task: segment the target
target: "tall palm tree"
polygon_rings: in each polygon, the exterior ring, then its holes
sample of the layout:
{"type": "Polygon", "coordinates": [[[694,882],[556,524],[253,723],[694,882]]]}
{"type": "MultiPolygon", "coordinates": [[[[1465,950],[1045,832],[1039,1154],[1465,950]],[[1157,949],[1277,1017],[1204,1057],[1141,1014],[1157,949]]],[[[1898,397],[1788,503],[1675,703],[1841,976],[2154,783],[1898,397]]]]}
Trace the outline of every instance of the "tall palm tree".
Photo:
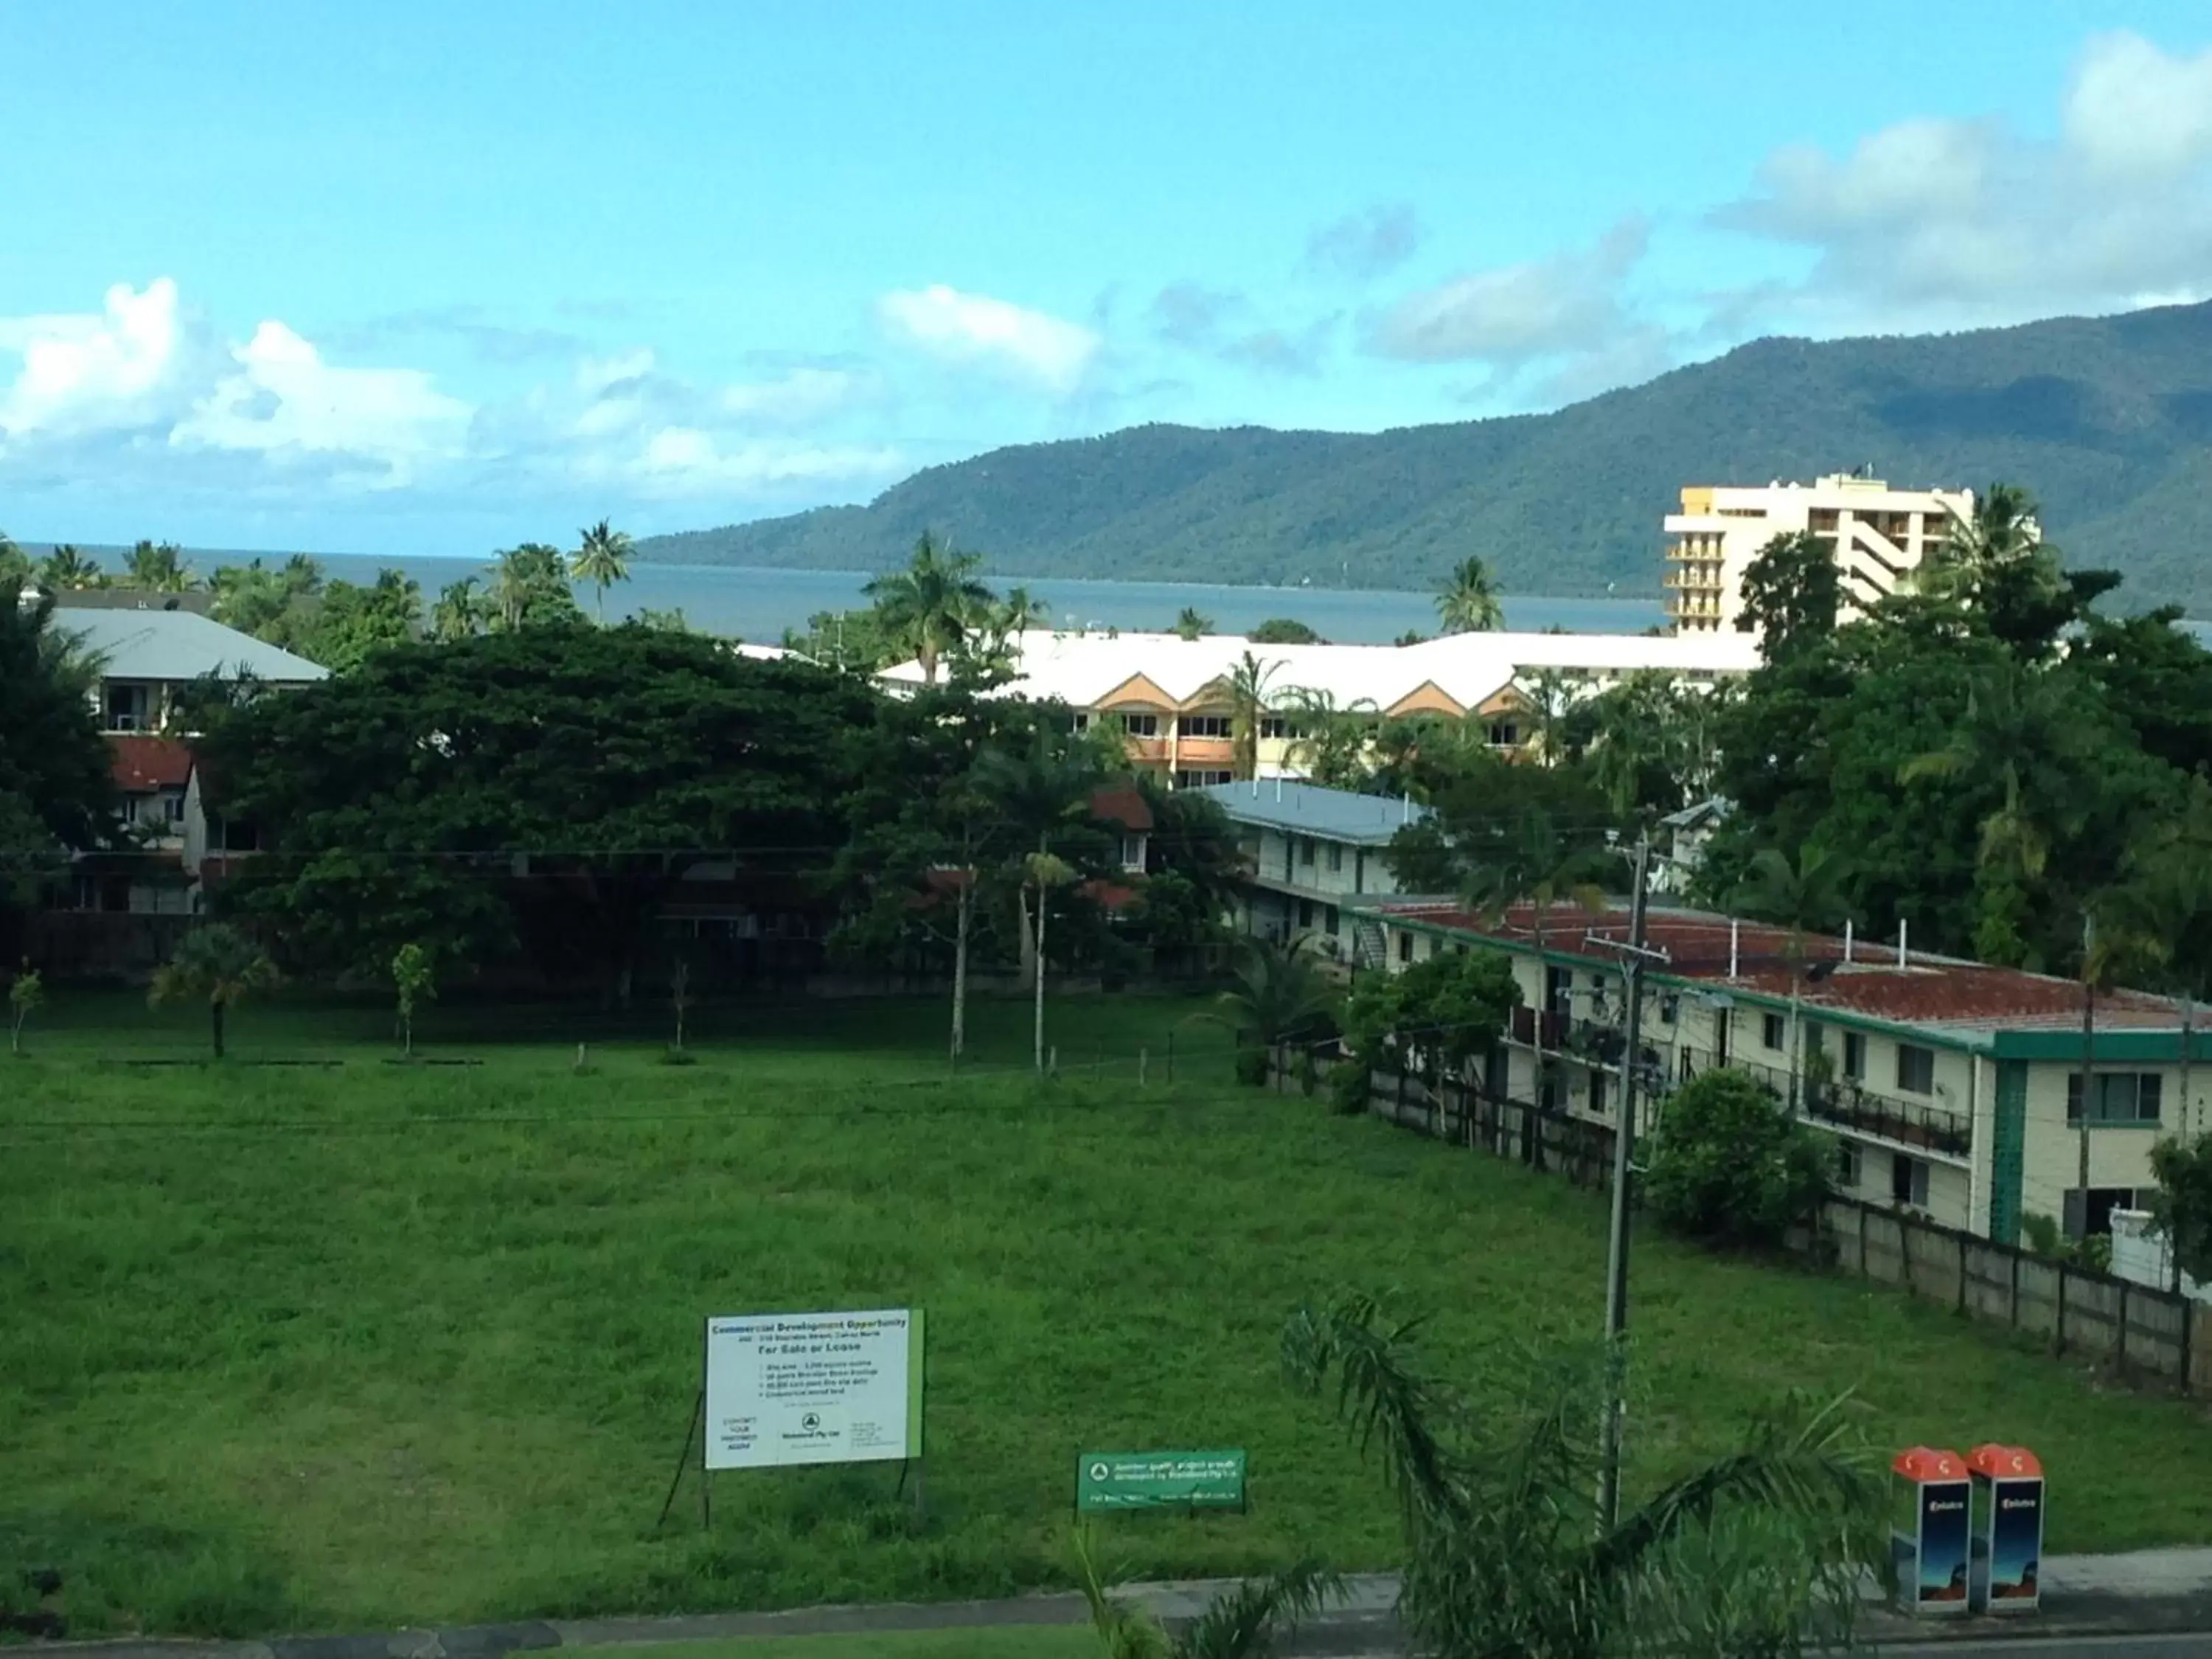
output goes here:
{"type": "Polygon", "coordinates": [[[184,936],[169,962],[156,971],[149,997],[154,1005],[204,999],[210,1011],[212,1049],[216,1060],[225,1057],[226,1012],[250,993],[265,990],[276,983],[279,975],[269,957],[249,937],[225,923],[199,925],[184,936]]]}
{"type": "Polygon", "coordinates": [[[161,592],[181,592],[196,589],[200,585],[193,571],[183,561],[181,550],[176,544],[141,539],[126,557],[125,586],[161,592]]]}
{"type": "Polygon", "coordinates": [[[1753,855],[1735,895],[1736,905],[1752,918],[1786,927],[1790,930],[1785,951],[1790,972],[1790,1107],[1796,1109],[1804,1067],[1802,997],[1806,972],[1806,935],[1839,925],[1850,914],[1845,884],[1849,872],[1848,861],[1814,842],[1801,845],[1795,864],[1776,848],[1763,848],[1753,855]]]}
{"type": "Polygon", "coordinates": [[[1292,1316],[1281,1340],[1285,1376],[1300,1391],[1324,1400],[1397,1497],[1404,1553],[1399,1609],[1417,1650],[1437,1659],[1606,1659],[1627,1651],[1782,1659],[1849,1646],[1863,1581],[1887,1550],[1883,1485],[1838,1402],[1815,1411],[1792,1399],[1753,1424],[1739,1449],[1665,1483],[1628,1514],[1606,1516],[1596,1502],[1607,1357],[1515,1354],[1497,1370],[1508,1382],[1462,1391],[1429,1373],[1408,1345],[1419,1321],[1389,1322],[1373,1299],[1358,1297],[1292,1316]]]}
{"type": "Polygon", "coordinates": [[[73,544],[57,544],[38,567],[37,578],[40,585],[57,591],[81,591],[106,587],[108,578],[98,564],[83,555],[73,544]]]}
{"type": "Polygon", "coordinates": [[[629,533],[612,529],[609,521],[604,519],[580,532],[580,544],[570,558],[570,568],[574,578],[595,586],[595,619],[604,623],[604,595],[611,585],[629,580],[629,562],[634,551],[634,543],[629,533]]]}
{"type": "Polygon", "coordinates": [[[497,554],[488,592],[489,626],[500,631],[514,632],[522,628],[580,620],[570,585],[567,561],[557,549],[544,544],[526,543],[497,554]]]}
{"type": "Polygon", "coordinates": [[[1505,625],[1503,607],[1492,575],[1482,558],[1470,556],[1453,568],[1436,601],[1444,634],[1499,630],[1505,625]]]}
{"type": "Polygon", "coordinates": [[[1103,780],[1097,749],[1075,734],[1054,731],[1041,722],[1033,728],[1024,748],[989,748],[979,754],[971,773],[972,787],[993,805],[1011,834],[1035,847],[1017,859],[1013,869],[1024,944],[1032,983],[1036,1066],[1041,1073],[1045,1066],[1044,1009],[1046,924],[1052,891],[1073,884],[1078,873],[1067,860],[1053,851],[1054,840],[1091,817],[1090,799],[1103,780]]]}
{"type": "Polygon", "coordinates": [[[430,632],[434,639],[445,643],[471,637],[479,631],[484,621],[488,601],[479,590],[478,580],[472,576],[460,579],[444,586],[430,614],[430,632]]]}
{"type": "Polygon", "coordinates": [[[873,578],[861,591],[872,603],[886,636],[913,653],[922,669],[926,683],[934,684],[941,656],[960,647],[969,628],[979,625],[995,599],[991,589],[974,574],[981,562],[979,556],[957,552],[939,545],[927,531],[921,536],[908,568],[873,578]]]}
{"type": "Polygon", "coordinates": [[[1232,775],[1239,781],[1255,778],[1261,727],[1267,713],[1269,684],[1281,664],[1261,659],[1248,649],[1231,670],[1227,686],[1230,696],[1232,775]]]}

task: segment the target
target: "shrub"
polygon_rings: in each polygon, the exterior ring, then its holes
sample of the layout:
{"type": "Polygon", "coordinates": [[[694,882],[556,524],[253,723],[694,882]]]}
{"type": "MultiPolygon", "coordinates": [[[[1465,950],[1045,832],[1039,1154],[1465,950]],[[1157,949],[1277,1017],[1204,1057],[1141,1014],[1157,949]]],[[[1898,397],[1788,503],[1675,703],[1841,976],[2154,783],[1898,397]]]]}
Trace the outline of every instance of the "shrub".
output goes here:
{"type": "Polygon", "coordinates": [[[1337,1111],[1345,1115],[1358,1115],[1369,1110],[1371,1084],[1370,1067],[1365,1055],[1349,1054],[1338,1061],[1330,1076],[1330,1090],[1332,1103],[1337,1111]]]}
{"type": "Polygon", "coordinates": [[[1827,1171],[1832,1162],[1829,1139],[1786,1114],[1772,1092],[1743,1072],[1720,1068],[1692,1079],[1668,1098],[1644,1187],[1654,1212],[1668,1229],[1688,1237],[1735,1243],[1778,1243],[1790,1225],[1810,1214],[1827,1192],[1827,1171]]]}
{"type": "Polygon", "coordinates": [[[1269,1054],[1264,1047],[1247,1046],[1237,1048],[1235,1063],[1236,1076],[1239,1083],[1250,1086],[1264,1086],[1268,1079],[1269,1054]]]}

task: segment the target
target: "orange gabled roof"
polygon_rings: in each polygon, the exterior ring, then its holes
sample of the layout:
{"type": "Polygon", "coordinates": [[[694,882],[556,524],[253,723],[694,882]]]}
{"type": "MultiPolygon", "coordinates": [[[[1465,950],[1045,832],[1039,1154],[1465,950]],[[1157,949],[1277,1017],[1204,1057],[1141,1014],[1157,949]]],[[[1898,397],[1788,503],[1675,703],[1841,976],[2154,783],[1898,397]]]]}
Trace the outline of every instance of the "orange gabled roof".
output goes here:
{"type": "Polygon", "coordinates": [[[1140,672],[1133,675],[1098,699],[1096,707],[1105,709],[1129,703],[1140,704],[1171,710],[1180,707],[1179,701],[1140,672]]]}

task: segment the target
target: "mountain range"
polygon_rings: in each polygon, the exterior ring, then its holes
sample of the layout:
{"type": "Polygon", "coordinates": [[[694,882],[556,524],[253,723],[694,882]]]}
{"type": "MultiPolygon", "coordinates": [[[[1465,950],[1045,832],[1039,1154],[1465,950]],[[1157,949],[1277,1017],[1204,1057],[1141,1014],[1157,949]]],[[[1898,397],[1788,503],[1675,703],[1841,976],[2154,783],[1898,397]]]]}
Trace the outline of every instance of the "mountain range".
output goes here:
{"type": "Polygon", "coordinates": [[[872,570],[900,563],[925,528],[983,555],[994,574],[1107,578],[1426,587],[1470,552],[1488,561],[1505,592],[1568,595],[1658,592],[1662,520],[1684,483],[1753,483],[1870,467],[1903,486],[2024,484],[2040,499],[2045,531],[2074,563],[2120,569],[2133,605],[2172,602],[2212,612],[2212,302],[1943,335],[1839,339],[1762,338],[1710,361],[1551,412],[1358,434],[1146,425],[1083,440],[1010,447],[918,472],[869,502],[642,539],[639,557],[688,562],[872,570]]]}

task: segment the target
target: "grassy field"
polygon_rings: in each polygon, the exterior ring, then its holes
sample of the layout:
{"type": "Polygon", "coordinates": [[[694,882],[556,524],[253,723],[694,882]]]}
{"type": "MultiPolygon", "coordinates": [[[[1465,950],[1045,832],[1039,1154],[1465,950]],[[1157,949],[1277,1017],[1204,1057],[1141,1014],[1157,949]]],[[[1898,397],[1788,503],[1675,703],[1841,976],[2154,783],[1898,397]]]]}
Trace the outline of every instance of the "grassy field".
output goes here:
{"type": "Polygon", "coordinates": [[[592,1649],[593,1659],[1097,1659],[1101,1645],[1089,1626],[1031,1626],[1015,1628],[870,1635],[842,1635],[748,1639],[592,1649]]]}
{"type": "MultiPolygon", "coordinates": [[[[1313,1547],[1343,1570],[1389,1565],[1391,1505],[1328,1422],[1276,1379],[1275,1334],[1296,1302],[1347,1287],[1387,1289],[1434,1318],[1437,1352],[1476,1379],[1500,1363],[1499,1336],[1588,1337],[1601,1316],[1603,1206],[1562,1182],[1303,1101],[1232,1088],[1223,1036],[1183,1022],[1191,1005],[1109,997],[1054,1010],[1063,1066],[1109,1064],[1041,1089],[1019,1073],[1026,1010],[979,1008],[976,1066],[948,1079],[937,1004],[870,1003],[702,1017],[701,1064],[661,1066],[657,1042],[556,1012],[438,1011],[422,1035],[446,1067],[387,1065],[385,1012],[246,1010],[222,1068],[139,1063],[198,1055],[201,1025],[124,1002],[62,1004],[0,1085],[0,1598],[23,1566],[63,1569],[74,1634],[128,1628],[216,1633],[999,1593],[1066,1581],[1072,1462],[1079,1449],[1235,1444],[1252,1454],[1250,1516],[1124,1522],[1112,1537],[1131,1577],[1235,1573],[1313,1547]],[[929,1518],[917,1522],[884,1468],[717,1476],[710,1531],[689,1486],[665,1528],[653,1528],[696,1389],[701,1322],[708,1314],[914,1304],[930,1312],[929,1518]]],[[[2197,1409],[2117,1391],[1904,1296],[1645,1241],[1635,1262],[1636,1468],[1647,1480],[1729,1443],[1745,1415],[1788,1387],[1856,1390],[1881,1443],[2026,1442],[2052,1472],[2050,1547],[2061,1552],[2212,1540],[2212,1434],[2197,1409]]]]}

